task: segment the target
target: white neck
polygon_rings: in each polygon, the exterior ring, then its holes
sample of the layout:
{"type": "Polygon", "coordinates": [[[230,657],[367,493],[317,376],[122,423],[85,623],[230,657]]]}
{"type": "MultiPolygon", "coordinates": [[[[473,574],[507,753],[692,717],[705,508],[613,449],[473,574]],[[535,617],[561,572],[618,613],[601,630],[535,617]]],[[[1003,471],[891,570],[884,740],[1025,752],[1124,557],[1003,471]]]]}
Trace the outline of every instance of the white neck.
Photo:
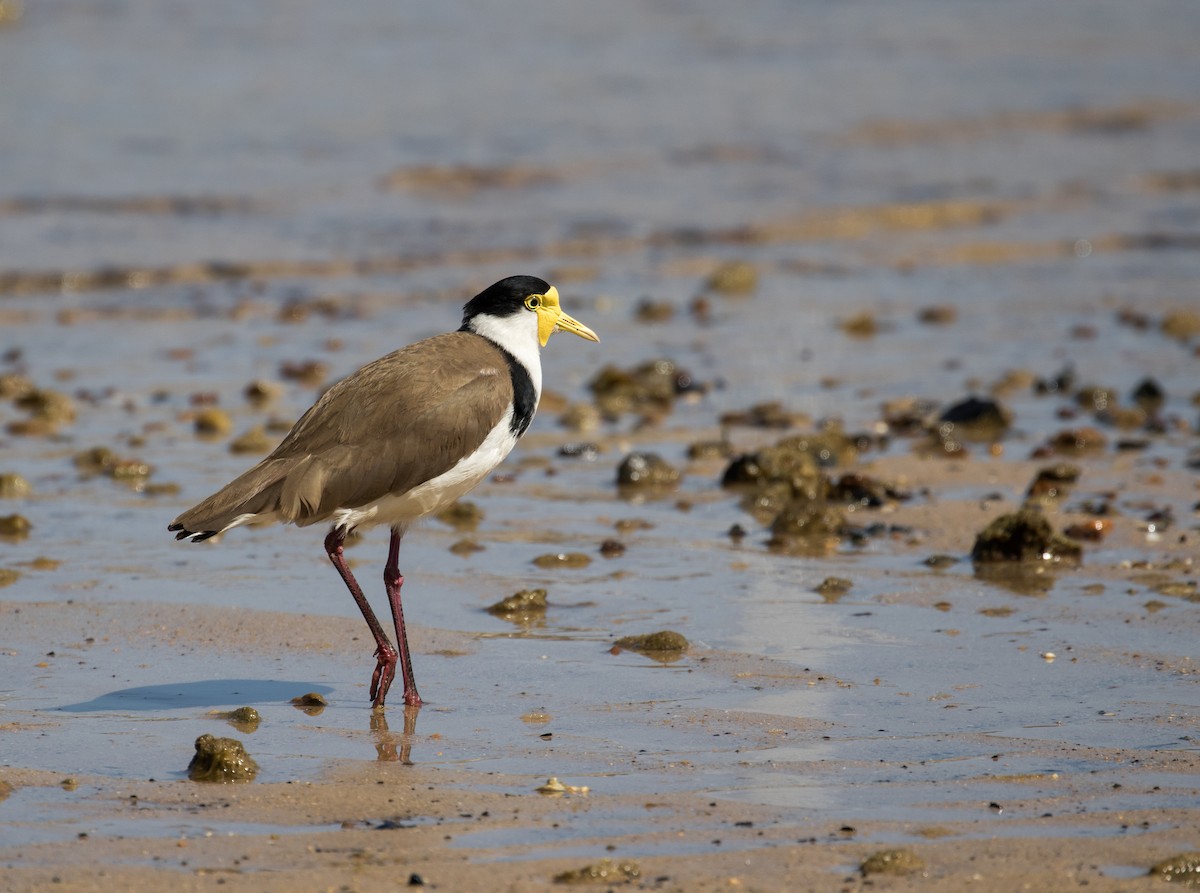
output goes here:
{"type": "Polygon", "coordinates": [[[469,325],[471,330],[501,346],[526,368],[531,378],[536,393],[540,399],[542,384],[542,375],[537,328],[537,314],[530,312],[522,312],[502,318],[484,314],[472,319],[469,325]]]}

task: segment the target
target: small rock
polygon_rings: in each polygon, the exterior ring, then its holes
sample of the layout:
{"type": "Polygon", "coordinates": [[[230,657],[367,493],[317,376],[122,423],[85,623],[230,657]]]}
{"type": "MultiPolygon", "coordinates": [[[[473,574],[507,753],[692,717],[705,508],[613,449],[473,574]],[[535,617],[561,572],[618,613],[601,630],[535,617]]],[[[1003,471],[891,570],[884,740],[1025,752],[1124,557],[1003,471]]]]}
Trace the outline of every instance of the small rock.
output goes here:
{"type": "Polygon", "coordinates": [[[509,618],[513,615],[524,614],[541,614],[547,610],[547,589],[536,588],[519,591],[493,604],[486,609],[488,613],[498,616],[509,618]]]}
{"type": "Polygon", "coordinates": [[[1155,413],[1161,408],[1166,399],[1166,393],[1160,384],[1152,378],[1146,378],[1135,387],[1131,394],[1131,399],[1146,412],[1155,413]]]}
{"type": "Polygon", "coordinates": [[[1174,855],[1156,863],[1149,869],[1148,874],[1160,878],[1165,881],[1176,882],[1181,886],[1193,887],[1200,886],[1200,852],[1191,851],[1174,855]]]}
{"type": "Polygon", "coordinates": [[[646,421],[654,421],[670,412],[674,402],[681,394],[698,389],[689,373],[679,368],[670,359],[659,359],[646,362],[630,369],[621,369],[611,365],[603,367],[589,383],[596,405],[604,417],[615,420],[625,413],[639,414],[646,421]]]}
{"type": "Polygon", "coordinates": [[[1081,469],[1077,466],[1065,463],[1060,464],[1040,469],[1026,493],[1026,499],[1040,499],[1053,500],[1061,498],[1069,492],[1071,485],[1075,484],[1081,475],[1081,469]]]}
{"type": "Polygon", "coordinates": [[[620,519],[613,523],[614,529],[620,533],[628,533],[653,529],[655,524],[643,519],[636,518],[630,519],[620,519]]]}
{"type": "Polygon", "coordinates": [[[633,488],[656,487],[667,487],[676,484],[681,476],[679,470],[655,453],[632,453],[623,460],[617,470],[617,483],[619,487],[633,488]]]}
{"type": "Polygon", "coordinates": [[[476,529],[484,516],[482,509],[475,503],[464,500],[459,500],[434,515],[438,520],[459,531],[467,531],[476,529]]]}
{"type": "Polygon", "coordinates": [[[23,538],[28,536],[31,529],[32,525],[26,517],[18,514],[13,514],[5,516],[0,516],[0,536],[16,538],[23,538]]]}
{"type": "Polygon", "coordinates": [[[7,400],[14,400],[34,391],[34,386],[31,380],[23,375],[12,373],[0,374],[0,399],[7,400]]]}
{"type": "Polygon", "coordinates": [[[860,868],[861,873],[865,876],[876,874],[905,875],[923,870],[925,865],[922,859],[912,850],[904,849],[890,849],[878,852],[870,856],[861,863],[860,868]]]}
{"type": "Polygon", "coordinates": [[[853,584],[851,580],[837,577],[826,577],[814,590],[823,596],[828,600],[830,596],[839,596],[847,592],[851,589],[853,584]]]}
{"type": "Polygon", "coordinates": [[[1093,427],[1085,427],[1077,429],[1068,429],[1055,433],[1047,444],[1047,450],[1062,455],[1076,455],[1094,452],[1104,449],[1107,444],[1107,439],[1103,433],[1093,427]]]}
{"type": "Polygon", "coordinates": [[[318,386],[326,380],[329,374],[329,367],[327,363],[316,360],[307,360],[303,361],[286,361],[280,364],[279,372],[281,377],[312,387],[318,386]]]}
{"type": "Polygon", "coordinates": [[[945,409],[938,419],[938,433],[944,440],[952,437],[980,441],[994,441],[1000,439],[1008,430],[1011,424],[1012,413],[992,398],[980,398],[971,396],[945,409]]]}
{"type": "Polygon", "coordinates": [[[668,321],[673,318],[675,311],[674,305],[667,301],[659,301],[649,298],[642,298],[635,307],[634,316],[639,322],[648,323],[659,323],[668,321]]]}
{"type": "Polygon", "coordinates": [[[704,284],[705,291],[726,296],[745,296],[756,290],[759,283],[759,274],[756,266],[746,261],[733,260],[722,263],[711,273],[704,284]]]}
{"type": "Polygon", "coordinates": [[[955,307],[947,305],[936,305],[919,309],[917,316],[918,321],[927,325],[949,325],[957,320],[957,311],[955,307]]]}
{"type": "Polygon", "coordinates": [[[603,450],[599,444],[592,442],[577,442],[561,445],[558,450],[558,455],[565,458],[580,459],[587,461],[596,461],[603,450]]]}
{"type": "Polygon", "coordinates": [[[85,474],[102,474],[118,460],[117,454],[107,447],[98,446],[75,454],[72,458],[73,464],[85,474]]]}
{"type": "Polygon", "coordinates": [[[1113,389],[1104,386],[1092,385],[1087,385],[1078,389],[1074,397],[1076,403],[1086,411],[1098,413],[1104,412],[1117,405],[1117,396],[1113,389]]]}
{"type": "Polygon", "coordinates": [[[543,554],[533,559],[535,565],[542,568],[582,568],[588,566],[592,561],[591,557],[583,553],[560,553],[543,554]]]}
{"type": "Polygon", "coordinates": [[[703,440],[690,443],[687,450],[687,458],[692,461],[700,461],[720,459],[726,459],[731,455],[732,449],[727,440],[703,440]]]}
{"type": "Polygon", "coordinates": [[[73,422],[76,415],[74,403],[66,394],[48,389],[35,389],[18,396],[14,401],[14,405],[28,412],[32,418],[46,422],[53,426],[73,422]]]}
{"type": "Polygon", "coordinates": [[[196,752],[188,766],[188,777],[194,781],[223,783],[252,781],[257,774],[258,768],[256,763],[246,752],[241,742],[232,738],[218,738],[207,733],[197,738],[195,742],[196,752]]]}
{"type": "Polygon", "coordinates": [[[556,777],[548,777],[546,782],[535,789],[537,793],[554,796],[558,796],[567,793],[587,795],[591,789],[587,786],[578,786],[565,784],[556,777]]]}
{"type": "Polygon", "coordinates": [[[196,412],[193,422],[196,433],[204,437],[217,437],[227,435],[232,429],[232,421],[228,413],[216,407],[205,407],[196,412]]]}
{"type": "Polygon", "coordinates": [[[830,507],[819,500],[796,499],[790,502],[775,518],[771,525],[771,531],[774,536],[789,539],[818,539],[839,537],[845,525],[845,520],[840,511],[830,507]]]}
{"type": "Polygon", "coordinates": [[[930,568],[939,569],[951,566],[959,562],[959,557],[946,554],[935,554],[929,556],[924,559],[923,563],[930,568]]]}
{"type": "Polygon", "coordinates": [[[1187,340],[1200,334],[1200,312],[1190,309],[1179,309],[1168,312],[1161,321],[1161,329],[1167,336],[1183,340],[1187,340]]]}
{"type": "Polygon", "coordinates": [[[316,692],[311,692],[291,698],[291,704],[300,707],[312,707],[316,706],[323,707],[328,706],[328,702],[324,696],[316,692]]]}
{"type": "Polygon", "coordinates": [[[802,413],[786,410],[780,400],[776,400],[755,404],[744,410],[733,411],[722,414],[719,419],[720,424],[728,426],[740,426],[771,429],[787,429],[811,422],[809,417],[802,413]]]}
{"type": "Polygon", "coordinates": [[[235,454],[259,454],[269,452],[274,445],[274,441],[267,433],[264,425],[256,425],[230,442],[229,451],[235,454]]]}
{"type": "Polygon", "coordinates": [[[1023,508],[1016,512],[1003,515],[993,521],[977,536],[972,552],[972,559],[976,562],[1032,562],[1052,560],[1077,562],[1082,557],[1082,550],[1079,545],[1055,533],[1048,520],[1037,509],[1023,508]]]}
{"type": "Polygon", "coordinates": [[[0,477],[0,498],[14,499],[23,498],[31,494],[32,488],[27,479],[16,473],[2,473],[0,477]]]}
{"type": "Polygon", "coordinates": [[[283,393],[283,387],[275,382],[263,380],[255,380],[248,384],[243,392],[245,399],[257,408],[262,408],[280,398],[283,393]]]}
{"type": "Polygon", "coordinates": [[[911,397],[904,397],[885,402],[881,407],[881,417],[888,430],[895,435],[907,435],[923,433],[934,416],[937,406],[933,401],[911,397]]]}
{"type": "Polygon", "coordinates": [[[642,876],[638,863],[630,860],[615,861],[607,857],[598,862],[559,873],[553,876],[553,883],[568,884],[614,883],[634,880],[642,876]]]}
{"type": "Polygon", "coordinates": [[[1179,582],[1165,582],[1160,584],[1155,587],[1154,591],[1159,594],[1171,597],[1177,597],[1186,599],[1190,601],[1195,601],[1198,593],[1198,585],[1196,581],[1183,581],[1179,582]]]}
{"type": "MultiPolygon", "coordinates": [[[[830,487],[829,498],[834,501],[869,508],[877,508],[883,506],[889,497],[899,493],[895,488],[890,488],[875,479],[860,473],[852,472],[843,475],[830,487]]],[[[908,494],[898,494],[907,497],[908,494]]]]}
{"type": "Polygon", "coordinates": [[[248,706],[244,706],[234,710],[216,714],[240,731],[246,734],[251,734],[256,731],[261,722],[261,716],[255,708],[248,706]]]}
{"type": "Polygon", "coordinates": [[[594,431],[599,428],[602,420],[600,410],[592,403],[576,402],[570,404],[558,417],[559,424],[567,429],[578,432],[594,431]]]}
{"type": "Polygon", "coordinates": [[[860,338],[869,338],[879,333],[881,326],[875,315],[869,311],[864,311],[851,317],[839,321],[838,325],[847,335],[860,338]]]}
{"type": "Polygon", "coordinates": [[[654,633],[622,637],[614,643],[614,648],[629,650],[644,654],[672,653],[677,654],[688,651],[689,642],[683,635],[674,631],[664,630],[654,633]]]}
{"type": "Polygon", "coordinates": [[[1083,522],[1069,525],[1064,530],[1064,534],[1072,539],[1098,541],[1104,538],[1112,528],[1112,521],[1105,519],[1094,519],[1083,522]]]}

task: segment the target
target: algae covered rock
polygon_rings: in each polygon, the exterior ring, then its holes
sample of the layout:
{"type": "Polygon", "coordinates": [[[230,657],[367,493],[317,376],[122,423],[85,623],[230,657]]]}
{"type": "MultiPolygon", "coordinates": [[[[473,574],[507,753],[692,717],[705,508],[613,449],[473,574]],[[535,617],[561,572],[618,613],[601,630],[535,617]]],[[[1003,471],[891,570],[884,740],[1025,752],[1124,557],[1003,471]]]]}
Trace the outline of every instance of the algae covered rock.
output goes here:
{"type": "Polygon", "coordinates": [[[1030,508],[1024,508],[1018,511],[1001,516],[993,521],[978,534],[971,553],[972,560],[977,563],[1007,562],[1080,561],[1083,549],[1077,544],[1055,532],[1050,523],[1040,511],[1030,508]]]}
{"type": "Polygon", "coordinates": [[[826,578],[813,590],[821,595],[828,602],[835,602],[843,595],[851,589],[853,585],[852,581],[848,579],[831,576],[826,578]]]}
{"type": "Polygon", "coordinates": [[[259,769],[255,761],[247,754],[241,742],[232,738],[218,738],[210,734],[203,734],[195,740],[195,753],[188,767],[188,776],[192,781],[221,783],[253,781],[259,769]]]}
{"type": "Polygon", "coordinates": [[[438,520],[459,531],[466,531],[475,530],[483,518],[484,514],[481,508],[475,503],[464,500],[458,500],[449,506],[437,512],[435,516],[438,520]]]}
{"type": "Polygon", "coordinates": [[[1149,870],[1148,874],[1166,881],[1175,883],[1179,886],[1194,887],[1200,886],[1200,852],[1193,851],[1177,854],[1154,864],[1149,870]]]}
{"type": "Polygon", "coordinates": [[[845,520],[840,511],[818,501],[792,500],[776,517],[771,525],[771,533],[777,537],[791,538],[838,537],[845,526],[845,520]]]}
{"type": "Polygon", "coordinates": [[[610,858],[605,858],[596,863],[562,872],[552,877],[555,884],[583,884],[624,882],[634,880],[642,876],[638,863],[628,860],[616,861],[610,858]]]}
{"type": "Polygon", "coordinates": [[[230,452],[237,454],[248,454],[267,453],[274,445],[275,441],[267,433],[264,425],[256,425],[231,441],[229,445],[230,452]]]}
{"type": "Polygon", "coordinates": [[[709,275],[704,284],[704,291],[727,296],[745,296],[755,291],[758,287],[759,275],[757,267],[748,261],[738,260],[730,260],[721,264],[709,275]]]}
{"type": "Polygon", "coordinates": [[[905,875],[923,870],[925,865],[922,859],[912,850],[904,849],[890,849],[878,852],[870,856],[860,864],[860,871],[865,876],[882,874],[899,875],[905,875]]]}
{"type": "Polygon", "coordinates": [[[547,590],[540,588],[521,590],[493,604],[486,609],[489,614],[507,619],[515,619],[527,615],[540,615],[545,613],[547,609],[547,590]]]}
{"type": "Polygon", "coordinates": [[[261,716],[255,708],[248,706],[244,706],[234,710],[216,714],[243,733],[250,734],[256,731],[261,722],[261,716]]]}
{"type": "Polygon", "coordinates": [[[329,704],[324,696],[317,692],[309,692],[292,698],[290,703],[299,710],[310,716],[319,716],[329,704]]]}
{"type": "Polygon", "coordinates": [[[549,553],[535,557],[532,562],[538,567],[550,569],[559,568],[568,568],[577,569],[589,566],[592,560],[590,556],[584,553],[574,552],[560,552],[556,553],[549,553]]]}
{"type": "Polygon", "coordinates": [[[214,438],[226,435],[232,431],[233,423],[228,413],[216,407],[205,407],[197,411],[193,420],[194,427],[196,434],[202,437],[214,438]]]}
{"type": "Polygon", "coordinates": [[[0,473],[0,498],[11,499],[23,498],[32,494],[32,487],[26,478],[16,473],[0,473]]]}
{"type": "Polygon", "coordinates": [[[1081,470],[1078,466],[1066,463],[1060,463],[1040,469],[1026,492],[1026,499],[1040,500],[1055,500],[1064,497],[1078,480],[1081,474],[1081,470]]]}
{"type": "Polygon", "coordinates": [[[628,369],[623,369],[610,365],[603,367],[589,383],[597,407],[605,418],[614,420],[626,413],[638,414],[645,419],[656,419],[669,413],[675,400],[682,394],[696,388],[691,375],[668,359],[656,359],[628,369]]]}
{"type": "Polygon", "coordinates": [[[938,432],[943,439],[958,438],[980,441],[995,441],[1002,437],[1008,430],[1011,424],[1011,412],[992,399],[971,396],[949,407],[943,411],[938,420],[938,432]]]}
{"type": "Polygon", "coordinates": [[[629,650],[648,655],[669,654],[681,654],[689,649],[689,641],[681,634],[671,630],[664,630],[648,634],[626,636],[617,640],[613,645],[618,649],[629,650]]]}
{"type": "Polygon", "coordinates": [[[0,516],[0,536],[9,537],[16,539],[27,537],[32,528],[32,524],[25,516],[18,514],[13,514],[5,516],[0,516]]]}
{"type": "Polygon", "coordinates": [[[631,453],[621,463],[617,471],[617,485],[624,489],[657,488],[671,487],[677,483],[681,476],[680,471],[656,453],[631,453]]]}
{"type": "Polygon", "coordinates": [[[808,421],[808,417],[804,414],[786,409],[781,401],[774,400],[754,404],[746,409],[723,413],[719,420],[722,426],[740,426],[771,429],[786,429],[795,427],[808,421]]]}

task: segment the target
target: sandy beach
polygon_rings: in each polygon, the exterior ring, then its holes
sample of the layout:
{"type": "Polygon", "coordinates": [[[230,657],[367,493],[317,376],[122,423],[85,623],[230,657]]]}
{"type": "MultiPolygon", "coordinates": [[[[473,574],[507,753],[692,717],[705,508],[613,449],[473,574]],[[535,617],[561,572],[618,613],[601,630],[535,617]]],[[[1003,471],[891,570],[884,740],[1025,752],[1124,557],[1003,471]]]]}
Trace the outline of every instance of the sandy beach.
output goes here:
{"type": "MultiPolygon", "coordinates": [[[[538,890],[571,886],[663,890],[1141,890],[1200,877],[1200,703],[1195,662],[1200,446],[1198,13],[1172,3],[960,7],[930,2],[585,10],[531,2],[500,10],[272,3],[187,7],[130,0],[108,5],[0,2],[0,245],[0,890],[538,890]],[[323,529],[247,528],[199,545],[173,542],[167,523],[268,452],[323,390],[374,357],[458,325],[464,301],[495,280],[518,272],[547,278],[600,344],[558,335],[544,348],[545,394],[529,433],[457,513],[414,526],[400,553],[421,710],[370,709],[371,637],[322,550],[323,529]],[[188,769],[201,735],[238,740],[258,771],[237,783],[192,781],[188,769]],[[687,646],[649,652],[627,638],[665,632],[687,646]],[[533,589],[534,607],[504,614],[496,603],[533,589]]],[[[387,532],[372,530],[346,554],[379,611],[387,532]]]]}

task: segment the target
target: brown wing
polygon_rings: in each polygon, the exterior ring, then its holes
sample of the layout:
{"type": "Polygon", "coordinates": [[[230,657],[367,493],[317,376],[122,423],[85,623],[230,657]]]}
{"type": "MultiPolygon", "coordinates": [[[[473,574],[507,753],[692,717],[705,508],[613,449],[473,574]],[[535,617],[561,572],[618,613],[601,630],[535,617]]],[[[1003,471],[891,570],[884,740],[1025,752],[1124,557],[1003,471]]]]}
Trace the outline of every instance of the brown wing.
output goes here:
{"type": "Polygon", "coordinates": [[[301,418],[272,454],[214,495],[176,519],[171,528],[195,532],[221,530],[241,514],[277,511],[281,519],[303,525],[326,520],[335,509],[359,507],[391,493],[402,493],[450,469],[462,456],[473,452],[502,417],[512,399],[511,377],[504,355],[488,341],[472,333],[454,332],[421,341],[374,361],[331,387],[301,418]]]}

